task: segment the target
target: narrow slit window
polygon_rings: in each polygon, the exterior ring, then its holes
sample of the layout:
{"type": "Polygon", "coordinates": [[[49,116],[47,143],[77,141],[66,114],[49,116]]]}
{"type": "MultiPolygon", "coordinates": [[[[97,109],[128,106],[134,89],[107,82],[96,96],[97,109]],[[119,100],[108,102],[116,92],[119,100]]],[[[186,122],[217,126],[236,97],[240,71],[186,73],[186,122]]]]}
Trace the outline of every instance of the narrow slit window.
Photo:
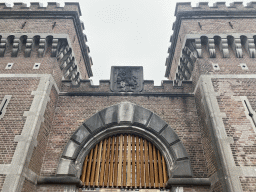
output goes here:
{"type": "Polygon", "coordinates": [[[252,108],[248,99],[246,98],[248,97],[243,97],[245,96],[241,97],[243,104],[245,108],[246,116],[247,114],[248,120],[249,118],[253,126],[254,131],[256,132],[256,116],[255,112],[252,108]]]}
{"type": "Polygon", "coordinates": [[[7,106],[11,98],[11,95],[5,95],[5,96],[2,101],[0,107],[0,118],[1,120],[4,116],[5,115],[7,106]]]}

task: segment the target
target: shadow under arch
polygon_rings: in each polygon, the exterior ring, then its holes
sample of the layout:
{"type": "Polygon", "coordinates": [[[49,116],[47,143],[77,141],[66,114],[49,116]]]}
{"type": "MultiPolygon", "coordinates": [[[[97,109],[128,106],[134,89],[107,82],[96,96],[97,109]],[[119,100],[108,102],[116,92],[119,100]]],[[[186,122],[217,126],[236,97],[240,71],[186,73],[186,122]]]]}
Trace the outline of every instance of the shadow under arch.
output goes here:
{"type": "Polygon", "coordinates": [[[187,178],[193,176],[191,166],[190,160],[185,148],[177,135],[171,127],[157,115],[146,109],[130,102],[123,102],[116,105],[111,106],[100,111],[87,120],[85,120],[81,126],[75,131],[66,145],[59,162],[56,175],[61,176],[75,176],[80,179],[83,163],[85,158],[93,147],[102,140],[110,136],[123,133],[133,134],[141,136],[154,144],[161,152],[165,159],[169,178],[187,178]]]}

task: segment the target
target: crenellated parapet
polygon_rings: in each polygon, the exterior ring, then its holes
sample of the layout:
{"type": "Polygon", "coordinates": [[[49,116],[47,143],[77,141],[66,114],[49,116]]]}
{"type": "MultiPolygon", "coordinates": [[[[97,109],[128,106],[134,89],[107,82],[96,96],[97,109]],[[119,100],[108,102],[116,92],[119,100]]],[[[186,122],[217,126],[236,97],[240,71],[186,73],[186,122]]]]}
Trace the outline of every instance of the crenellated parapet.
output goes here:
{"type": "MultiPolygon", "coordinates": [[[[59,66],[63,73],[63,80],[70,80],[72,83],[72,85],[79,85],[81,76],[79,71],[79,67],[76,61],[76,57],[71,45],[68,35],[62,34],[25,34],[0,34],[0,57],[4,57],[9,49],[11,53],[11,57],[21,57],[23,56],[27,58],[30,57],[32,52],[35,51],[38,58],[44,57],[47,49],[51,49],[51,57],[55,57],[57,59],[59,66]],[[20,48],[23,47],[23,49],[20,48]]],[[[89,59],[91,57],[88,55],[89,59]]]]}
{"type": "MultiPolygon", "coordinates": [[[[230,58],[230,51],[233,51],[235,56],[238,58],[243,58],[246,51],[250,58],[255,58],[256,54],[256,44],[255,46],[256,38],[256,34],[239,34],[235,33],[233,34],[209,34],[205,35],[197,34],[190,34],[186,35],[185,44],[182,50],[180,58],[176,72],[176,76],[175,80],[178,81],[187,80],[191,80],[191,74],[193,70],[194,64],[197,58],[199,59],[203,57],[202,52],[203,45],[208,53],[204,57],[215,58],[216,58],[216,48],[218,47],[221,53],[223,58],[230,58]]],[[[167,57],[166,66],[170,60],[170,54],[168,59],[167,57]]]]}
{"type": "Polygon", "coordinates": [[[249,11],[247,12],[255,11],[256,9],[256,2],[251,2],[244,6],[243,3],[244,2],[234,2],[227,6],[225,2],[217,2],[212,5],[214,6],[210,6],[209,7],[208,2],[199,2],[196,7],[192,7],[190,2],[186,2],[184,3],[177,3],[175,13],[175,17],[178,13],[179,14],[186,12],[186,13],[193,12],[203,12],[207,11],[208,14],[211,11],[216,12],[238,11],[249,11]]]}
{"type": "Polygon", "coordinates": [[[13,6],[9,6],[11,5],[7,3],[0,3],[0,11],[74,11],[79,13],[79,16],[81,16],[81,10],[79,5],[80,4],[75,2],[71,2],[65,3],[65,4],[62,8],[59,3],[53,2],[49,2],[48,1],[47,6],[44,7],[42,3],[36,2],[31,2],[29,7],[27,4],[23,3],[13,3],[13,6]]]}

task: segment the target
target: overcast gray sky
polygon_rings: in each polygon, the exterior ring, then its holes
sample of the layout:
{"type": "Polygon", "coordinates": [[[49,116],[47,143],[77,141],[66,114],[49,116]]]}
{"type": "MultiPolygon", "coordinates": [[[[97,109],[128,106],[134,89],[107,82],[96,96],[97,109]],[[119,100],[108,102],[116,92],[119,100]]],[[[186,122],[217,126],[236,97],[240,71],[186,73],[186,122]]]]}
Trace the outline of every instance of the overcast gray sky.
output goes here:
{"type": "MultiPolygon", "coordinates": [[[[50,1],[40,1],[46,6],[48,2],[58,2],[63,6],[65,2],[79,2],[81,7],[82,15],[81,20],[84,22],[85,28],[84,32],[87,36],[88,41],[87,44],[89,45],[93,62],[92,71],[93,69],[93,77],[91,78],[96,85],[100,79],[110,79],[110,72],[111,66],[143,66],[144,70],[144,79],[155,81],[155,85],[160,85],[161,81],[165,79],[165,62],[167,55],[168,57],[167,51],[170,44],[169,40],[172,33],[172,25],[175,20],[174,14],[176,2],[183,2],[185,1],[167,0],[80,0],[50,1]]],[[[19,0],[28,4],[35,1],[26,1],[19,0]]],[[[197,1],[192,1],[192,6],[196,6],[197,1]]],[[[11,4],[18,1],[5,1],[11,4]]],[[[213,1],[209,1],[209,5],[213,5],[213,1]]],[[[234,1],[225,1],[229,6],[229,3],[234,1]]],[[[245,3],[250,1],[244,1],[245,3]]]]}

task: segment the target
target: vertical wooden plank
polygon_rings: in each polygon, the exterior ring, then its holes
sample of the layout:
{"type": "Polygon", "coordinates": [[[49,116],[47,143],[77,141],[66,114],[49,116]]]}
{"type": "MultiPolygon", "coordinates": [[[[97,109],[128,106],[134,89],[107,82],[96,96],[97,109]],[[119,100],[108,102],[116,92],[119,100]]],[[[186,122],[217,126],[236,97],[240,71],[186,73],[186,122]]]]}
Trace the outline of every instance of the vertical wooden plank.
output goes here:
{"type": "Polygon", "coordinates": [[[93,163],[91,171],[92,171],[91,175],[90,184],[92,186],[94,186],[95,181],[95,177],[96,163],[97,156],[98,150],[98,144],[96,144],[96,146],[94,150],[93,163]]]}
{"type": "Polygon", "coordinates": [[[114,147],[115,142],[115,138],[113,135],[111,149],[111,154],[110,169],[110,173],[109,171],[110,178],[109,183],[109,187],[112,187],[113,185],[113,165],[114,155],[115,147],[114,149],[115,145],[114,147]]]}
{"type": "Polygon", "coordinates": [[[119,137],[116,137],[115,153],[115,160],[114,173],[113,184],[115,188],[117,185],[117,181],[118,177],[117,179],[118,164],[118,160],[119,146],[119,137]]]}
{"type": "Polygon", "coordinates": [[[127,171],[126,167],[127,157],[127,135],[124,135],[124,150],[123,165],[123,177],[122,186],[125,187],[126,187],[127,184],[126,179],[126,175],[128,174],[127,171]]]}
{"type": "Polygon", "coordinates": [[[149,162],[148,155],[148,147],[147,140],[145,140],[144,143],[145,160],[145,187],[148,188],[149,186],[149,177],[150,179],[149,174],[149,167],[148,167],[149,165],[148,160],[149,162]]]}
{"type": "Polygon", "coordinates": [[[154,174],[153,161],[152,150],[152,146],[150,142],[149,143],[149,154],[150,168],[150,172],[149,170],[150,176],[150,187],[153,188],[154,188],[154,174]]]}
{"type": "Polygon", "coordinates": [[[158,178],[158,171],[157,158],[155,146],[153,144],[153,152],[154,164],[154,168],[155,182],[155,188],[158,188],[159,186],[159,185],[158,181],[159,183],[158,178]]]}
{"type": "Polygon", "coordinates": [[[129,133],[128,138],[128,150],[127,165],[127,187],[130,187],[131,185],[131,173],[132,175],[131,168],[131,136],[129,133]]]}
{"type": "Polygon", "coordinates": [[[102,187],[103,185],[103,178],[105,169],[105,165],[106,153],[106,143],[107,139],[104,139],[103,148],[102,153],[102,157],[101,168],[100,173],[99,186],[102,187]]]}
{"type": "Polygon", "coordinates": [[[144,151],[143,140],[145,139],[140,138],[140,160],[141,164],[140,165],[141,169],[140,167],[141,175],[141,187],[144,188],[145,186],[145,182],[144,177],[145,179],[144,174],[145,174],[144,159],[144,151]]]}
{"type": "Polygon", "coordinates": [[[158,164],[159,178],[159,187],[162,188],[163,188],[163,177],[162,166],[162,162],[161,155],[159,151],[160,150],[157,150],[158,160],[158,164]]]}
{"type": "Polygon", "coordinates": [[[135,187],[135,138],[133,134],[132,139],[132,187],[135,187]]]}
{"type": "Polygon", "coordinates": [[[120,140],[119,153],[118,168],[117,183],[118,187],[121,187],[122,181],[122,168],[123,154],[122,155],[123,149],[123,136],[121,133],[120,140]]]}
{"type": "Polygon", "coordinates": [[[84,162],[83,169],[82,173],[81,180],[83,183],[84,185],[85,183],[85,179],[87,167],[88,161],[88,155],[87,155],[84,162]]]}
{"type": "Polygon", "coordinates": [[[140,160],[139,149],[140,151],[139,143],[139,139],[136,135],[136,178],[137,182],[136,183],[136,187],[139,188],[140,186],[140,160]]]}
{"type": "Polygon", "coordinates": [[[110,151],[111,137],[109,137],[108,140],[107,148],[106,161],[105,173],[104,178],[104,187],[107,187],[109,178],[110,178],[109,171],[110,156],[110,151]]]}
{"type": "Polygon", "coordinates": [[[86,178],[85,186],[89,186],[90,176],[91,170],[91,166],[93,154],[94,149],[91,149],[89,159],[87,171],[86,178]]]}
{"type": "Polygon", "coordinates": [[[99,184],[99,175],[101,163],[102,149],[102,143],[104,142],[100,141],[98,152],[97,159],[97,163],[95,177],[95,186],[98,186],[99,184]]]}
{"type": "Polygon", "coordinates": [[[167,174],[166,164],[165,161],[164,156],[162,156],[162,160],[163,170],[163,178],[164,186],[162,187],[165,187],[165,183],[166,184],[168,179],[167,174]]]}

